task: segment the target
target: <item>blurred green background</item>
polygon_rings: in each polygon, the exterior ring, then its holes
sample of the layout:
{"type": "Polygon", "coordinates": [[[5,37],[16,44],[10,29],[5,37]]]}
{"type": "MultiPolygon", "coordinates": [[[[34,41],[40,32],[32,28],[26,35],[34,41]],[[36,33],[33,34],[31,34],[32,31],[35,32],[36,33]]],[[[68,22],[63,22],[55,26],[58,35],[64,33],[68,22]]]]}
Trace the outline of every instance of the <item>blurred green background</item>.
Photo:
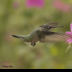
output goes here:
{"type": "MultiPolygon", "coordinates": [[[[72,12],[64,12],[58,9],[57,9],[52,5],[54,0],[44,0],[44,7],[40,8],[28,8],[25,6],[25,2],[27,2],[24,0],[0,0],[0,69],[2,68],[7,68],[5,67],[1,67],[5,65],[6,66],[10,66],[8,65],[14,66],[10,68],[14,69],[17,68],[17,69],[21,68],[19,69],[71,69],[72,67],[72,49],[71,49],[66,53],[65,54],[66,49],[68,46],[69,45],[65,42],[48,43],[43,43],[37,42],[37,45],[34,47],[33,48],[30,44],[26,44],[22,41],[18,39],[14,38],[13,39],[10,35],[14,34],[17,35],[26,35],[28,34],[36,28],[40,26],[41,25],[45,24],[49,22],[58,22],[60,26],[61,25],[65,26],[62,28],[57,28],[52,31],[59,32],[63,32],[70,31],[70,24],[72,21],[72,12]]],[[[72,5],[72,0],[59,0],[66,4],[71,5],[72,5]]]]}

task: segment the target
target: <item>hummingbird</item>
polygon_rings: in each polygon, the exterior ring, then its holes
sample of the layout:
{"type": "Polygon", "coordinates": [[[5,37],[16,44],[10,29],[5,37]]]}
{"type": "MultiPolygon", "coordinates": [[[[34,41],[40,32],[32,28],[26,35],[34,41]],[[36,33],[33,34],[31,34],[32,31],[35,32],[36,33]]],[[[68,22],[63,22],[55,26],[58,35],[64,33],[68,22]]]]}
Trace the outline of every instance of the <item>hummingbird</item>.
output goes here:
{"type": "Polygon", "coordinates": [[[51,32],[51,30],[53,30],[55,28],[60,27],[64,27],[62,26],[58,26],[58,23],[49,23],[42,25],[37,28],[30,33],[31,34],[25,35],[11,35],[11,36],[22,40],[27,43],[29,43],[33,46],[34,46],[36,45],[36,41],[37,43],[38,41],[42,43],[49,42],[56,42],[65,41],[67,39],[71,38],[71,36],[67,34],[63,33],[55,32],[51,32]]]}

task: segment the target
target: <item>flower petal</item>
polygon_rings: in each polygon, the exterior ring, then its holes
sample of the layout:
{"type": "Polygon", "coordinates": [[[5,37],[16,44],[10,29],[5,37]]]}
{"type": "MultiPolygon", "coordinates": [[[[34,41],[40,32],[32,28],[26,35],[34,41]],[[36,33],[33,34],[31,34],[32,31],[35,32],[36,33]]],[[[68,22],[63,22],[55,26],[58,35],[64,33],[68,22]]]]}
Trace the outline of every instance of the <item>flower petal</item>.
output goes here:
{"type": "Polygon", "coordinates": [[[68,32],[67,30],[66,34],[72,35],[72,32],[68,32]]]}
{"type": "Polygon", "coordinates": [[[26,6],[29,7],[43,7],[44,5],[44,0],[26,0],[26,6]]]}
{"type": "MultiPolygon", "coordinates": [[[[69,42],[72,43],[72,38],[68,38],[70,39],[67,39],[68,44],[69,42]]],[[[68,32],[67,30],[66,34],[68,34],[72,36],[72,32],[68,32]]]]}
{"type": "Polygon", "coordinates": [[[43,7],[44,5],[44,0],[36,0],[36,4],[35,2],[36,7],[43,7]]]}
{"type": "Polygon", "coordinates": [[[26,0],[26,6],[28,7],[32,7],[34,5],[34,1],[30,0],[26,0]]]}
{"type": "Polygon", "coordinates": [[[70,27],[71,33],[72,31],[72,24],[71,22],[70,27]]]}
{"type": "Polygon", "coordinates": [[[68,43],[72,43],[72,39],[68,39],[67,41],[68,43]]]}
{"type": "Polygon", "coordinates": [[[59,0],[54,0],[53,4],[53,8],[54,7],[59,10],[63,12],[71,12],[71,6],[67,4],[66,4],[63,2],[59,0]]]}

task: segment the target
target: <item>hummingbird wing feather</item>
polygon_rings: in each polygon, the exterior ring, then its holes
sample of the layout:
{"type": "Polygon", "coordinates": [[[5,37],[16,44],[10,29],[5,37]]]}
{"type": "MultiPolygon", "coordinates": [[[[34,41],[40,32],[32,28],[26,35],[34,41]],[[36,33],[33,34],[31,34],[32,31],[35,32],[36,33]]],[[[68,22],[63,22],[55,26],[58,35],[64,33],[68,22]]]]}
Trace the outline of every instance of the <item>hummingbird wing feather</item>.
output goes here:
{"type": "Polygon", "coordinates": [[[40,26],[40,27],[47,26],[58,26],[58,23],[54,22],[50,23],[48,23],[40,26]]]}
{"type": "Polygon", "coordinates": [[[51,32],[43,32],[41,36],[40,37],[40,42],[56,42],[63,41],[67,41],[65,40],[71,38],[71,36],[64,33],[51,32]]]}
{"type": "Polygon", "coordinates": [[[58,26],[58,23],[56,22],[52,22],[44,25],[49,26],[54,26],[52,27],[57,26],[58,26]]]}
{"type": "Polygon", "coordinates": [[[43,29],[42,30],[46,31],[55,29],[50,27],[53,27],[58,26],[58,23],[48,23],[43,25],[42,25],[39,27],[43,29]]]}

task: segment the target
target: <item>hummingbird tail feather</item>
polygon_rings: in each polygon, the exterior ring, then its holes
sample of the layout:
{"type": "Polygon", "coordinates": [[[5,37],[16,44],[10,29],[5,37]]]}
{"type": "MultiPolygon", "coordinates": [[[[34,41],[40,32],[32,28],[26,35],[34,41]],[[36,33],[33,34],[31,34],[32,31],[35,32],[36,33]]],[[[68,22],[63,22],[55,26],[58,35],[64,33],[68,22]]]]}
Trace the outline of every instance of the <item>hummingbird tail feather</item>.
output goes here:
{"type": "Polygon", "coordinates": [[[22,38],[20,36],[12,35],[10,36],[17,38],[22,38]]]}

